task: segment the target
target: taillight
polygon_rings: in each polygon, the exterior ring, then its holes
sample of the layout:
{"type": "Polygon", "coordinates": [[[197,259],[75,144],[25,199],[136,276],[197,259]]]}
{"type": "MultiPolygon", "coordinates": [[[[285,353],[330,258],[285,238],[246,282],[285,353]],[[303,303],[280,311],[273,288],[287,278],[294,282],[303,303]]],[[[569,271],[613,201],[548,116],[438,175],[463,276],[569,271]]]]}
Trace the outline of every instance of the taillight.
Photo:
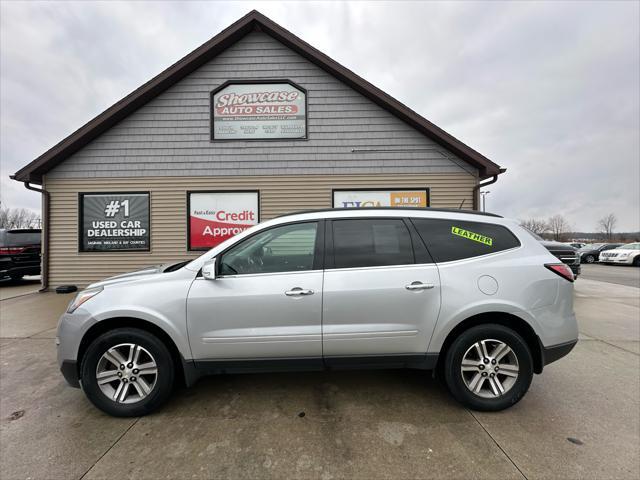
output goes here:
{"type": "Polygon", "coordinates": [[[561,263],[559,264],[545,264],[545,267],[550,270],[569,281],[572,282],[574,281],[574,275],[572,271],[566,264],[561,263]]]}
{"type": "Polygon", "coordinates": [[[25,248],[23,247],[0,247],[0,254],[8,255],[17,254],[23,252],[25,248]]]}

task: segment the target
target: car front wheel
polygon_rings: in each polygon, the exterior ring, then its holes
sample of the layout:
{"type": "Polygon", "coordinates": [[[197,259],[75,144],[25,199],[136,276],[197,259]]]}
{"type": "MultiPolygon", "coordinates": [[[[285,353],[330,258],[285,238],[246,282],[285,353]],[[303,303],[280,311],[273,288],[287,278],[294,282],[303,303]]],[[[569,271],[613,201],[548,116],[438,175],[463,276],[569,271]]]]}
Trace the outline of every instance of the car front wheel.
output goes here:
{"type": "Polygon", "coordinates": [[[591,255],[587,255],[586,257],[585,255],[584,261],[585,263],[589,263],[590,264],[595,262],[595,256],[591,255]]]}
{"type": "Polygon", "coordinates": [[[533,375],[533,362],[531,353],[526,343],[518,333],[504,326],[495,324],[487,324],[470,328],[461,334],[452,344],[446,353],[444,370],[446,383],[450,392],[460,403],[474,410],[489,411],[497,411],[510,407],[519,401],[527,391],[531,383],[533,375]]]}
{"type": "Polygon", "coordinates": [[[169,398],[173,387],[175,373],[171,355],[165,344],[155,336],[144,330],[133,328],[120,328],[106,332],[94,340],[88,348],[82,360],[81,368],[82,388],[91,402],[104,412],[114,416],[125,417],[145,415],[155,410],[169,398]]]}

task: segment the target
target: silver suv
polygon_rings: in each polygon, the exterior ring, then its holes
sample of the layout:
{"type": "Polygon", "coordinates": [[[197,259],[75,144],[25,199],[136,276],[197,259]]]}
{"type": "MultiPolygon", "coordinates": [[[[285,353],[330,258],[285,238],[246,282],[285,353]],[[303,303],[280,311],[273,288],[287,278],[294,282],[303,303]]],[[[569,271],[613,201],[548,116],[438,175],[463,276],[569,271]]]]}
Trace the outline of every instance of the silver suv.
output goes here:
{"type": "Polygon", "coordinates": [[[436,370],[456,400],[476,410],[501,410],[518,402],[527,391],[534,373],[541,373],[545,365],[567,354],[577,342],[578,331],[573,308],[573,273],[525,230],[512,221],[493,215],[430,209],[343,209],[298,213],[266,221],[239,234],[192,261],[145,269],[92,284],[73,299],[58,325],[58,360],[63,375],[72,386],[81,386],[92,403],[105,412],[118,416],[139,416],[151,412],[167,400],[176,382],[192,385],[202,374],[333,369],[369,367],[436,370]]]}

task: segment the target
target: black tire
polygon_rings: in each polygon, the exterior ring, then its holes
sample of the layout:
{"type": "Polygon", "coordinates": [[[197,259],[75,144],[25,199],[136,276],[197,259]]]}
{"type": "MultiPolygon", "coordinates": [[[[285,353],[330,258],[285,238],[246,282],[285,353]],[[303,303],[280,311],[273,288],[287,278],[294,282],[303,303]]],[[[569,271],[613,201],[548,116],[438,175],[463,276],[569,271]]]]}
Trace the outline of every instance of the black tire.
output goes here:
{"type": "Polygon", "coordinates": [[[640,255],[639,255],[635,257],[632,264],[637,267],[640,266],[640,255]]]}
{"type": "Polygon", "coordinates": [[[516,332],[509,328],[496,324],[485,324],[469,328],[453,341],[446,353],[444,368],[445,381],[450,392],[457,401],[473,410],[486,411],[499,411],[516,404],[526,393],[531,383],[533,376],[533,362],[530,350],[523,338],[516,332]],[[519,370],[514,384],[502,395],[492,398],[485,398],[472,392],[466,385],[461,371],[462,361],[465,354],[477,341],[492,339],[505,343],[510,348],[517,358],[519,370]]]}
{"type": "Polygon", "coordinates": [[[167,346],[159,339],[147,331],[135,328],[119,328],[104,333],[94,340],[87,349],[82,359],[81,370],[82,388],[88,398],[97,408],[110,415],[120,417],[144,416],[154,411],[167,401],[173,389],[175,374],[175,366],[167,346]],[[150,392],[147,396],[134,403],[118,403],[103,393],[96,380],[96,371],[100,360],[105,352],[115,345],[131,343],[141,346],[150,353],[157,366],[157,376],[150,392]]]}
{"type": "Polygon", "coordinates": [[[584,262],[590,264],[595,263],[596,259],[594,255],[588,255],[584,257],[584,262]]]}

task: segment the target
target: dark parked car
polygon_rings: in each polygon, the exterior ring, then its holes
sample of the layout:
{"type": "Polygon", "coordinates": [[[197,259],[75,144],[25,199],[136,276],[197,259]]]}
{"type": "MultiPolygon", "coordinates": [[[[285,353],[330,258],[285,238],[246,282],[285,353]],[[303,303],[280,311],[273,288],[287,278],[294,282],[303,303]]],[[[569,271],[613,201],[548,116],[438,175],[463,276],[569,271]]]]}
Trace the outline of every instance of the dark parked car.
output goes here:
{"type": "Polygon", "coordinates": [[[543,245],[552,254],[569,267],[573,273],[576,279],[581,272],[580,261],[580,257],[577,249],[568,244],[555,241],[549,241],[545,240],[537,234],[527,229],[527,231],[543,245]]]}
{"type": "Polygon", "coordinates": [[[0,229],[0,278],[9,277],[15,280],[19,279],[26,275],[40,275],[41,230],[37,229],[14,229],[12,230],[0,229]]]}
{"type": "Polygon", "coordinates": [[[621,243],[597,243],[593,244],[588,244],[579,249],[578,252],[580,255],[581,261],[585,263],[593,263],[599,261],[599,257],[601,252],[608,250],[614,249],[618,247],[624,245],[621,243]]]}
{"type": "Polygon", "coordinates": [[[576,278],[581,272],[581,268],[580,266],[581,260],[577,250],[571,246],[566,244],[554,241],[540,240],[543,245],[552,254],[564,263],[569,266],[576,278]]]}

